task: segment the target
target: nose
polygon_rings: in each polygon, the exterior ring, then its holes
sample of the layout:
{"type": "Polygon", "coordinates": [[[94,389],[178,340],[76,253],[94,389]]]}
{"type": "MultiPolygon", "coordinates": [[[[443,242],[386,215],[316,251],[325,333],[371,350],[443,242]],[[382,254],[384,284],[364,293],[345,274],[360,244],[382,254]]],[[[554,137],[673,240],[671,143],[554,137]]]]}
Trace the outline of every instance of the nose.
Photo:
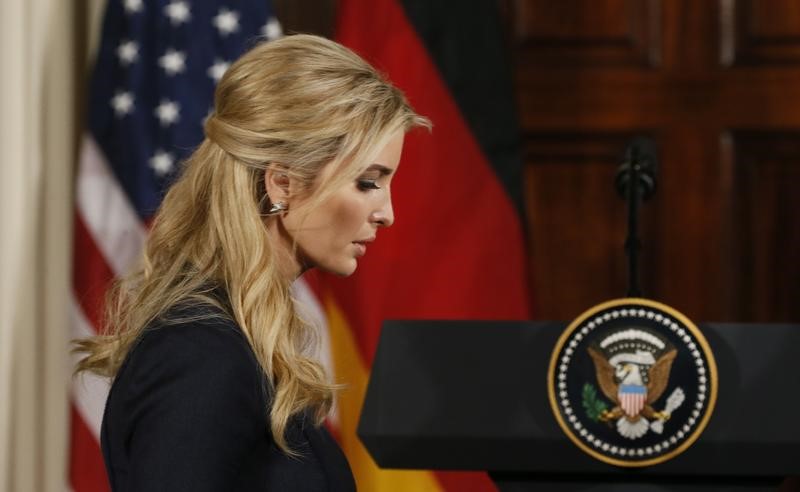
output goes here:
{"type": "Polygon", "coordinates": [[[394,222],[394,215],[391,197],[387,194],[386,198],[382,202],[380,206],[373,212],[370,218],[371,222],[380,227],[390,227],[394,222]]]}

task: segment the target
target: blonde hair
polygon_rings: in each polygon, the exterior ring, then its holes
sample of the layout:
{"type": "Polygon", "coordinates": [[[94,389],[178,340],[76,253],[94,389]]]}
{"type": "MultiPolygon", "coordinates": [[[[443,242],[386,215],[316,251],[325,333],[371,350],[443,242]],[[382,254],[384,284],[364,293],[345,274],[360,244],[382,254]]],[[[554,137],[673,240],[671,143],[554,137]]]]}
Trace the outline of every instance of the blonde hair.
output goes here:
{"type": "Polygon", "coordinates": [[[320,424],[331,408],[335,387],[311,354],[317,340],[313,328],[300,318],[291,295],[291,283],[279,274],[277,258],[265,226],[264,210],[269,206],[263,181],[268,166],[277,164],[319,204],[339,185],[356,178],[395,133],[431,124],[412,110],[402,93],[353,52],[335,42],[311,35],[296,35],[257,45],[232,65],[215,89],[215,110],[205,122],[205,139],[186,162],[182,174],[167,193],[154,220],[139,268],[116,282],[107,298],[105,327],[100,335],[77,341],[75,351],[85,355],[75,369],[114,378],[130,348],[152,321],[164,318],[170,308],[188,303],[212,304],[220,314],[234,319],[243,331],[272,386],[272,402],[269,412],[270,429],[277,446],[292,455],[285,438],[286,425],[292,416],[309,409],[320,424]],[[326,183],[317,179],[325,166],[336,166],[326,183]],[[228,294],[226,299],[217,299],[213,292],[221,287],[228,294]]]}

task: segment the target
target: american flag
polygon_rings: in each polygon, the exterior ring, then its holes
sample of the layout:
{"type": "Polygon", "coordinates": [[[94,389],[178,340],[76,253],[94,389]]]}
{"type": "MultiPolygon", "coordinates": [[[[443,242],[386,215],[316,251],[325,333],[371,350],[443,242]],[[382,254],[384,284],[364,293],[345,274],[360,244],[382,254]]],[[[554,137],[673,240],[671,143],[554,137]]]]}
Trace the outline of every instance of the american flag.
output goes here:
{"type": "MultiPolygon", "coordinates": [[[[75,235],[71,336],[77,339],[96,334],[100,325],[104,292],[113,278],[126,272],[138,258],[147,233],[147,225],[155,212],[166,188],[176,176],[180,163],[203,139],[203,120],[212,108],[214,87],[232,61],[258,40],[281,37],[281,27],[268,0],[179,1],[175,0],[109,0],[104,17],[101,41],[92,77],[89,97],[88,128],[83,139],[76,188],[75,235]]],[[[71,402],[70,487],[77,492],[109,490],[99,446],[100,427],[108,388],[108,381],[91,375],[84,375],[73,383],[71,402]]]]}

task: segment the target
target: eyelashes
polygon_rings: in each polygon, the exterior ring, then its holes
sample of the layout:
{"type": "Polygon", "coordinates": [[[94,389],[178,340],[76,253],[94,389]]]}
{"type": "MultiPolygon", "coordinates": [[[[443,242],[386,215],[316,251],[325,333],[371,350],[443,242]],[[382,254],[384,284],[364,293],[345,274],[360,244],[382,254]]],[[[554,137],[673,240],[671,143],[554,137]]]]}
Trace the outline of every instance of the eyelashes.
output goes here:
{"type": "Polygon", "coordinates": [[[357,186],[359,190],[363,191],[374,190],[378,190],[382,188],[378,185],[377,180],[363,179],[359,179],[357,182],[357,186]]]}

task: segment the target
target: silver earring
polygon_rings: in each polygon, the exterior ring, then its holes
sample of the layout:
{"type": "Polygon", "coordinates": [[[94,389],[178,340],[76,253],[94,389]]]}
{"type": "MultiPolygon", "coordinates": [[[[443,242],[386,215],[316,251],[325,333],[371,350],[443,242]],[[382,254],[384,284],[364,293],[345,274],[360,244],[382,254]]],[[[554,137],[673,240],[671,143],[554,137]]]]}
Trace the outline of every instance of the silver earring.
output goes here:
{"type": "Polygon", "coordinates": [[[281,201],[279,201],[272,204],[270,208],[266,213],[267,216],[275,215],[284,212],[288,210],[288,205],[281,201]]]}

